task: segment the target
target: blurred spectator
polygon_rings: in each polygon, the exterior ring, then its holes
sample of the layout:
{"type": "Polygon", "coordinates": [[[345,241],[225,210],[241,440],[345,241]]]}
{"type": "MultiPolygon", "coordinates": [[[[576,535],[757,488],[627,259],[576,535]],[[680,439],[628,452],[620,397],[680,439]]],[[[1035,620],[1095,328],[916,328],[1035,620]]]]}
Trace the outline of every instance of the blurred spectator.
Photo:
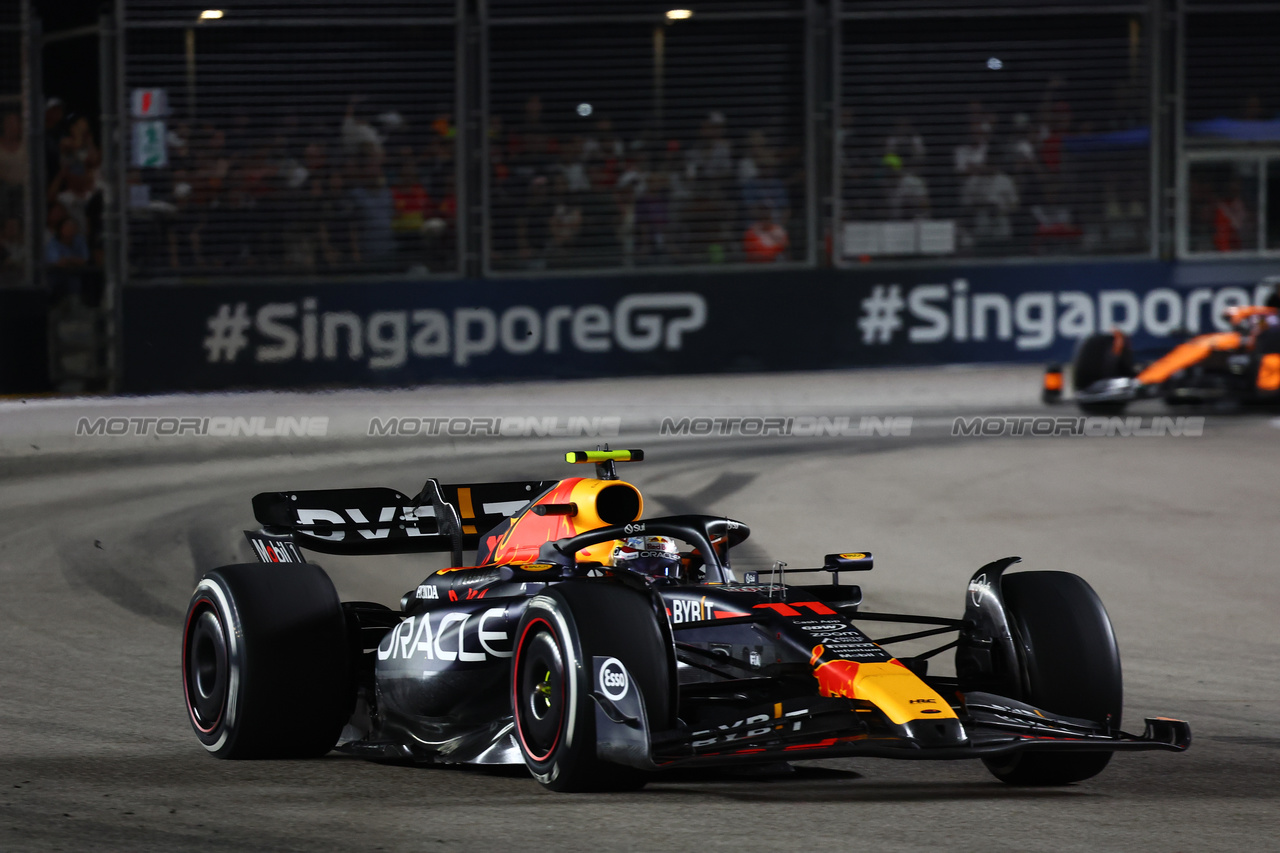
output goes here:
{"type": "Polygon", "coordinates": [[[728,181],[733,172],[734,167],[732,145],[725,132],[726,119],[723,112],[715,111],[709,113],[700,130],[698,142],[688,150],[687,169],[689,177],[696,182],[703,184],[707,190],[724,189],[724,182],[728,181]]]}
{"type": "Polygon", "coordinates": [[[313,270],[319,265],[322,252],[322,243],[319,233],[322,200],[321,195],[326,165],[325,147],[320,142],[312,142],[303,149],[301,160],[293,161],[297,168],[286,172],[288,187],[282,199],[280,214],[283,220],[283,260],[285,265],[313,270]]]}
{"type": "Polygon", "coordinates": [[[785,182],[779,176],[779,159],[775,150],[767,144],[763,131],[754,131],[749,135],[746,155],[739,161],[738,174],[743,209],[749,211],[761,207],[768,209],[785,224],[790,212],[790,203],[785,182]]]}
{"type": "Polygon", "coordinates": [[[1059,97],[1059,91],[1067,86],[1065,78],[1056,75],[1048,82],[1040,107],[1040,119],[1041,123],[1039,151],[1041,163],[1049,172],[1058,172],[1062,166],[1063,147],[1065,136],[1070,132],[1072,120],[1072,111],[1070,105],[1059,97]]]}
{"type": "Polygon", "coordinates": [[[1145,204],[1135,197],[1125,198],[1114,186],[1120,181],[1110,181],[1104,194],[1103,213],[1103,233],[1107,248],[1118,251],[1139,251],[1144,247],[1147,238],[1146,231],[1148,224],[1145,204]]]}
{"type": "Polygon", "coordinates": [[[1042,200],[1030,208],[1035,227],[1032,250],[1042,253],[1051,253],[1065,250],[1077,245],[1083,232],[1076,223],[1072,210],[1063,199],[1060,180],[1052,180],[1045,185],[1042,200]]]}
{"type": "Polygon", "coordinates": [[[3,225],[0,229],[0,267],[11,270],[25,268],[28,254],[24,239],[21,219],[16,216],[9,216],[3,220],[3,225]]]}
{"type": "Polygon", "coordinates": [[[395,183],[391,190],[391,195],[394,212],[391,227],[401,258],[420,262],[422,253],[422,234],[431,206],[431,199],[421,181],[411,149],[406,146],[400,150],[400,169],[395,183]]]}
{"type": "Polygon", "coordinates": [[[743,253],[746,260],[753,263],[765,263],[782,261],[786,259],[789,246],[789,237],[785,228],[774,219],[767,207],[758,206],[753,209],[752,221],[743,236],[743,253]]]}
{"type": "Polygon", "coordinates": [[[668,251],[667,236],[672,214],[670,176],[666,170],[657,169],[649,172],[643,186],[638,190],[635,202],[636,250],[639,256],[656,261],[664,260],[668,251]]]}
{"type": "Polygon", "coordinates": [[[44,241],[46,244],[51,240],[56,238],[60,231],[62,222],[68,218],[68,214],[66,210],[60,203],[54,202],[49,205],[46,214],[46,225],[44,235],[44,241]]]}
{"type": "Polygon", "coordinates": [[[67,217],[58,223],[56,235],[49,238],[45,248],[45,262],[48,266],[47,276],[55,301],[69,296],[79,298],[81,290],[81,272],[90,259],[88,246],[74,219],[67,217]]]}
{"type": "Polygon", "coordinates": [[[638,249],[637,243],[639,207],[640,199],[649,195],[649,184],[652,179],[649,156],[645,154],[639,158],[627,163],[626,168],[616,182],[614,194],[619,213],[618,238],[621,244],[623,263],[629,265],[633,263],[638,249]]]}
{"type": "Polygon", "coordinates": [[[896,155],[886,155],[886,164],[891,171],[890,185],[887,198],[890,220],[928,218],[931,212],[931,202],[928,186],[925,180],[911,168],[903,166],[896,155]]]}
{"type": "Polygon", "coordinates": [[[517,181],[527,186],[537,177],[548,178],[559,146],[542,119],[542,100],[538,95],[531,95],[525,102],[524,119],[515,132],[510,134],[508,152],[517,181]]]}
{"type": "MultiPolygon", "coordinates": [[[[445,182],[452,180],[455,169],[455,153],[456,129],[452,122],[452,115],[447,112],[440,112],[433,121],[426,144],[417,163],[419,174],[428,192],[434,197],[440,197],[445,182]]],[[[494,156],[501,156],[497,150],[493,150],[494,156]]]]}
{"type": "Polygon", "coordinates": [[[1034,173],[1042,171],[1039,155],[1039,143],[1027,112],[1018,112],[1013,119],[1013,129],[1008,147],[1008,157],[1015,173],[1034,173]]]}
{"type": "Polygon", "coordinates": [[[4,113],[0,130],[0,183],[20,186],[26,183],[28,161],[21,113],[15,112],[4,113]]]}
{"type": "Polygon", "coordinates": [[[101,162],[100,153],[93,138],[88,117],[78,116],[73,118],[67,132],[59,142],[60,164],[70,175],[77,176],[89,175],[96,171],[101,162]]]}
{"type": "Polygon", "coordinates": [[[884,156],[896,156],[906,165],[918,167],[926,157],[927,153],[923,138],[915,128],[910,119],[900,117],[896,122],[891,134],[885,139],[884,156]]]}
{"type": "Polygon", "coordinates": [[[45,174],[42,183],[47,185],[61,167],[61,142],[67,130],[65,107],[61,98],[54,97],[47,100],[44,118],[45,174]]]}
{"type": "Polygon", "coordinates": [[[438,201],[432,199],[433,209],[423,225],[423,239],[425,246],[425,262],[428,270],[447,270],[456,247],[456,238],[457,202],[454,176],[452,172],[444,174],[440,185],[438,201]]]}
{"type": "Polygon", "coordinates": [[[575,137],[560,149],[560,157],[556,169],[565,180],[568,191],[575,193],[586,192],[592,190],[592,182],[588,174],[586,159],[586,141],[581,137],[575,137]]]}
{"type": "Polygon", "coordinates": [[[615,186],[623,169],[626,148],[621,138],[617,135],[612,120],[603,116],[596,122],[595,132],[582,142],[581,158],[590,170],[589,180],[594,187],[607,189],[615,186]]]}
{"type": "Polygon", "coordinates": [[[353,206],[352,216],[354,261],[361,265],[383,266],[394,260],[395,250],[391,226],[394,207],[391,193],[382,174],[375,161],[376,152],[367,151],[368,158],[351,168],[351,185],[347,193],[353,206]]]}
{"type": "Polygon", "coordinates": [[[963,185],[961,196],[961,206],[966,215],[968,238],[972,245],[980,249],[1003,247],[1009,243],[1013,236],[1012,216],[1019,206],[1020,201],[1016,184],[1006,172],[989,163],[976,166],[963,185]]]}
{"type": "Polygon", "coordinates": [[[734,163],[732,145],[726,134],[726,118],[722,112],[713,110],[702,124],[697,140],[686,154],[686,174],[692,186],[694,199],[689,208],[688,236],[695,260],[705,251],[706,262],[721,263],[727,261],[730,244],[737,242],[733,236],[741,226],[736,220],[730,195],[734,174],[734,163]]]}
{"type": "Polygon", "coordinates": [[[554,204],[547,227],[549,239],[547,246],[547,258],[558,266],[564,266],[566,261],[572,260],[583,225],[583,209],[570,199],[567,181],[563,175],[556,175],[552,185],[554,204]]]}
{"type": "Polygon", "coordinates": [[[1232,178],[1227,186],[1226,192],[1215,201],[1213,219],[1213,248],[1220,252],[1239,251],[1245,247],[1244,235],[1253,227],[1250,212],[1242,197],[1242,186],[1239,178],[1232,178]]]}
{"type": "Polygon", "coordinates": [[[969,127],[967,140],[953,148],[953,164],[955,172],[963,176],[972,173],[987,162],[989,145],[994,128],[994,118],[987,113],[981,102],[973,101],[969,107],[969,127]]]}
{"type": "Polygon", "coordinates": [[[347,156],[362,156],[370,158],[375,165],[381,166],[384,156],[384,135],[371,124],[365,96],[356,95],[349,100],[341,129],[341,143],[347,156]]]}
{"type": "Polygon", "coordinates": [[[0,218],[15,217],[22,217],[24,213],[25,184],[28,172],[28,160],[21,115],[15,111],[4,114],[0,128],[0,218]]]}
{"type": "Polygon", "coordinates": [[[354,206],[347,190],[345,171],[340,167],[329,167],[319,173],[319,178],[313,186],[313,197],[319,204],[317,232],[325,264],[334,266],[351,262],[356,257],[358,250],[358,235],[354,214],[354,206]]]}

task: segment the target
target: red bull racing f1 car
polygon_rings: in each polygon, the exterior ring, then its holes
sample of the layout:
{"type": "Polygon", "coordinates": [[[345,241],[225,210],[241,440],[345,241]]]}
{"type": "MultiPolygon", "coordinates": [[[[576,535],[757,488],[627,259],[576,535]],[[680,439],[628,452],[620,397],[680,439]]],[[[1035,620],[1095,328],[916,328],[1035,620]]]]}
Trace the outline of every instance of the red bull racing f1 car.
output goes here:
{"type": "Polygon", "coordinates": [[[867,612],[849,573],[871,569],[874,558],[864,551],[826,555],[820,567],[739,573],[732,568],[732,550],[750,535],[747,524],[715,514],[646,518],[640,490],[617,477],[617,462],[641,460],[640,450],[571,452],[568,460],[596,464],[595,477],[443,486],[431,478],[416,497],[378,488],[263,493],[252,501],[261,530],[247,533],[261,562],[221,567],[204,575],[191,598],[183,632],[182,679],[191,726],[208,753],[221,758],[309,757],[337,750],[377,760],[417,763],[525,764],[540,783],[558,792],[633,789],[673,768],[855,756],[921,759],[980,758],[997,778],[1016,785],[1061,785],[1093,777],[1121,750],[1186,750],[1191,740],[1187,722],[1148,717],[1142,735],[1121,731],[1122,687],[1119,654],[1106,611],[1086,581],[1064,572],[1009,572],[1020,560],[1012,556],[983,566],[970,578],[960,618],[867,612]],[[452,565],[427,577],[393,609],[373,602],[341,601],[323,569],[303,559],[301,548],[335,555],[449,551],[452,565]],[[929,662],[944,651],[954,653],[956,676],[930,675],[929,662]],[[894,655],[894,646],[936,636],[940,645],[922,654],[894,655]],[[830,575],[827,583],[785,583],[789,575],[830,575]]]}

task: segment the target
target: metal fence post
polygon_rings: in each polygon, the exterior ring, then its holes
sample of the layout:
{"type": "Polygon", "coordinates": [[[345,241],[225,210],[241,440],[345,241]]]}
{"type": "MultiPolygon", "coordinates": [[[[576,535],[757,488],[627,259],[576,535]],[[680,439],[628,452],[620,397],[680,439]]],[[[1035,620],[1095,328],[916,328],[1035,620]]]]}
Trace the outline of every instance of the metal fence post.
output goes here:
{"type": "Polygon", "coordinates": [[[1176,257],[1182,257],[1189,253],[1188,233],[1189,223],[1188,197],[1189,189],[1187,175],[1185,132],[1186,113],[1185,106],[1186,84],[1186,0],[1176,0],[1176,8],[1173,13],[1171,30],[1173,43],[1174,67],[1173,72],[1174,122],[1173,145],[1174,193],[1173,204],[1166,206],[1170,211],[1164,221],[1170,222],[1174,233],[1172,244],[1176,257]]]}
{"type": "Polygon", "coordinates": [[[831,181],[820,182],[819,165],[822,161],[819,142],[829,109],[824,109],[825,101],[818,92],[824,60],[830,63],[831,57],[818,55],[822,44],[818,2],[814,0],[805,0],[804,51],[805,71],[804,78],[806,127],[804,132],[806,243],[805,263],[815,265],[820,257],[817,246],[820,220],[826,208],[818,197],[820,186],[830,187],[831,181]]]}
{"type": "Polygon", "coordinates": [[[830,264],[834,267],[843,267],[843,184],[844,178],[842,165],[843,149],[843,110],[841,81],[844,62],[842,36],[843,25],[841,0],[832,0],[828,17],[830,29],[830,86],[831,120],[829,129],[831,189],[830,220],[831,234],[830,264]]]}
{"type": "Polygon", "coordinates": [[[492,230],[493,226],[491,201],[492,185],[490,122],[491,124],[490,53],[490,37],[488,0],[476,0],[475,38],[478,88],[478,119],[480,130],[478,150],[481,159],[479,179],[477,183],[478,191],[473,200],[473,220],[476,224],[477,239],[473,242],[479,254],[475,274],[481,277],[488,277],[492,269],[493,247],[492,230]]]}
{"type": "Polygon", "coordinates": [[[28,258],[25,283],[32,287],[44,286],[44,248],[43,239],[46,214],[46,170],[44,136],[42,22],[34,13],[30,0],[23,3],[23,107],[28,166],[24,204],[28,258]]]}
{"type": "Polygon", "coordinates": [[[115,167],[122,159],[125,148],[121,133],[122,119],[118,111],[119,106],[116,58],[117,36],[113,14],[104,12],[99,19],[99,69],[102,153],[103,166],[100,171],[104,194],[103,215],[103,265],[104,285],[102,309],[105,321],[106,343],[106,374],[108,391],[114,393],[120,390],[121,307],[123,278],[121,264],[121,224],[126,188],[121,182],[119,169],[115,167]]]}

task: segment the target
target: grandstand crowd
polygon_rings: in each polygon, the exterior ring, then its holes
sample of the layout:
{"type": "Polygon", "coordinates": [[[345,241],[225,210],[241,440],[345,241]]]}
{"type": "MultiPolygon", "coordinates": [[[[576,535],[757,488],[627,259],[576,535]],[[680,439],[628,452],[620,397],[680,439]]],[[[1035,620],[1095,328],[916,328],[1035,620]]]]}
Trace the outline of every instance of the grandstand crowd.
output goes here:
{"type": "MultiPolygon", "coordinates": [[[[410,127],[398,112],[373,110],[358,96],[325,125],[287,114],[265,121],[240,114],[224,123],[171,120],[166,131],[167,162],[159,169],[130,168],[127,175],[130,264],[155,274],[210,275],[246,270],[291,274],[333,271],[433,273],[457,271],[457,132],[451,112],[440,108],[426,127],[410,127]]],[[[733,123],[732,117],[715,109],[684,132],[650,130],[626,136],[605,115],[546,118],[542,98],[533,94],[515,115],[493,114],[487,129],[488,255],[492,268],[502,271],[776,262],[803,258],[806,167],[801,144],[733,123]]],[[[906,116],[885,133],[883,119],[863,129],[853,109],[842,110],[839,131],[844,222],[948,220],[955,224],[954,254],[964,256],[1145,251],[1148,223],[1144,150],[1111,160],[1110,170],[1074,171],[1069,141],[1098,128],[1079,127],[1069,104],[1054,94],[1052,83],[1038,110],[1001,117],[977,100],[968,104],[962,139],[951,122],[932,139],[906,116]]],[[[93,293],[102,259],[102,161],[91,123],[53,98],[46,104],[43,157],[46,219],[41,258],[49,283],[58,293],[93,293]]],[[[1191,181],[1190,243],[1197,252],[1247,250],[1257,211],[1237,174],[1201,180],[1197,172],[1191,181]]],[[[20,112],[7,112],[0,127],[0,266],[9,280],[31,259],[23,229],[25,177],[30,164],[20,112]]]]}

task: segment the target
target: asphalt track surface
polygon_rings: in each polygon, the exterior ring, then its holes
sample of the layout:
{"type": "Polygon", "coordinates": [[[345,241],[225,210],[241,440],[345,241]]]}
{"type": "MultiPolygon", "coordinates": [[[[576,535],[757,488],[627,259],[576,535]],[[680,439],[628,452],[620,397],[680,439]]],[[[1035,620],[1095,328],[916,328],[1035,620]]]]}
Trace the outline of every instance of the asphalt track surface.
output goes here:
{"type": "MultiPolygon", "coordinates": [[[[148,400],[0,401],[0,850],[559,850],[1181,851],[1274,850],[1280,842],[1280,588],[1276,544],[1280,432],[1274,415],[1209,412],[1201,437],[954,438],[949,427],[954,414],[1038,414],[1034,370],[1013,369],[850,373],[421,390],[389,394],[265,395],[148,400]],[[1017,553],[1027,568],[1074,570],[1095,586],[1110,611],[1125,662],[1125,728],[1141,730],[1141,717],[1162,714],[1190,720],[1195,742],[1186,754],[1156,752],[1119,755],[1099,778],[1060,789],[1014,789],[993,780],[980,763],[833,759],[765,778],[721,773],[659,778],[639,793],[565,796],[544,792],[522,770],[391,767],[338,756],[307,762],[224,762],[206,756],[186,721],[179,678],[180,619],[196,577],[213,566],[250,557],[239,531],[252,525],[249,497],[266,489],[383,485],[413,494],[428,474],[449,482],[569,475],[562,451],[595,444],[589,439],[368,439],[358,426],[373,411],[429,411],[438,412],[620,413],[623,427],[614,444],[647,448],[650,460],[624,472],[646,493],[648,515],[689,510],[722,512],[752,524],[744,562],[805,564],[832,550],[872,549],[878,567],[862,579],[869,609],[959,615],[967,576],[988,560],[1017,553]],[[326,438],[189,439],[74,437],[76,418],[103,411],[172,414],[327,413],[335,427],[326,438]],[[657,437],[654,423],[663,412],[913,416],[910,436],[821,438],[657,437]]],[[[344,597],[394,601],[434,567],[431,558],[322,559],[344,597]]]]}

